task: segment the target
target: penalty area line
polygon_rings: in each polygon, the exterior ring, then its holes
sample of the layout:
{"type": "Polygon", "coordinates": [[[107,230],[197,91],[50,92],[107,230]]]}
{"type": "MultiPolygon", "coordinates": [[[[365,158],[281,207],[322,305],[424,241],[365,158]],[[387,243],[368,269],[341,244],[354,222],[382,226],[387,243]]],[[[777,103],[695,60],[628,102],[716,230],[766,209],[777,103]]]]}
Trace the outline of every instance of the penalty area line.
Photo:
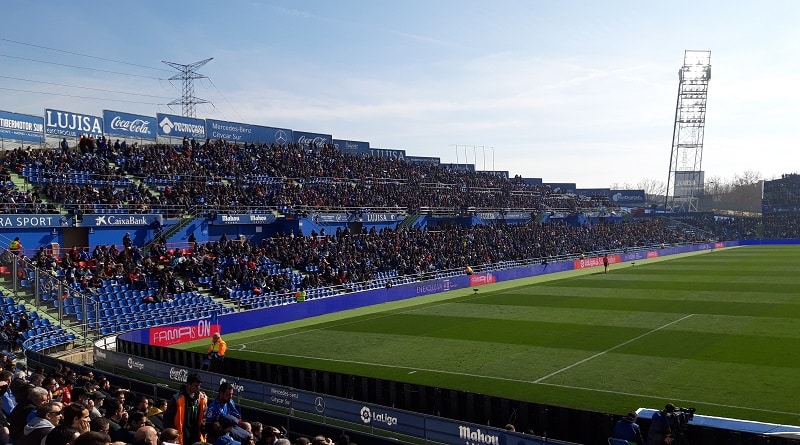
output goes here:
{"type": "Polygon", "coordinates": [[[666,324],[619,344],[581,360],[544,376],[533,381],[533,383],[541,383],[545,380],[551,377],[568,370],[594,359],[640,339],[687,319],[693,316],[695,314],[690,314],[666,324]]]}

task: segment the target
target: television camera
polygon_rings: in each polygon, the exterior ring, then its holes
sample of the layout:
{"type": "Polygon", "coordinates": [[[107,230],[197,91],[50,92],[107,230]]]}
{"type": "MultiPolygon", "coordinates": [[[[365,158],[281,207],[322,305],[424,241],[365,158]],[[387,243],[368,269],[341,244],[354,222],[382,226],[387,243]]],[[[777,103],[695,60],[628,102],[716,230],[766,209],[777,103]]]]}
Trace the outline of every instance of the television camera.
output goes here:
{"type": "Polygon", "coordinates": [[[692,408],[676,407],[668,404],[665,409],[665,415],[668,428],[673,431],[679,431],[685,429],[688,422],[692,420],[696,409],[692,408]]]}

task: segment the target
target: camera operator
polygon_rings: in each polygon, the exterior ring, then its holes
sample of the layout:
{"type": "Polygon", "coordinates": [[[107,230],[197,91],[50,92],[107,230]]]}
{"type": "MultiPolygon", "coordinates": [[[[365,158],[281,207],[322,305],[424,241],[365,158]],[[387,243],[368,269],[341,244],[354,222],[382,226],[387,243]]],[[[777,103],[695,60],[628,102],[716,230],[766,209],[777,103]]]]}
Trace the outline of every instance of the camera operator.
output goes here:
{"type": "Polygon", "coordinates": [[[647,445],[657,445],[665,443],[672,443],[673,440],[681,440],[682,432],[693,418],[695,412],[695,408],[690,408],[676,407],[672,404],[666,404],[664,410],[654,413],[651,419],[651,426],[648,432],[647,445]]]}
{"type": "Polygon", "coordinates": [[[666,405],[663,410],[655,412],[651,418],[651,421],[647,437],[646,445],[663,445],[665,438],[670,432],[668,418],[675,410],[675,406],[671,403],[666,405]]]}

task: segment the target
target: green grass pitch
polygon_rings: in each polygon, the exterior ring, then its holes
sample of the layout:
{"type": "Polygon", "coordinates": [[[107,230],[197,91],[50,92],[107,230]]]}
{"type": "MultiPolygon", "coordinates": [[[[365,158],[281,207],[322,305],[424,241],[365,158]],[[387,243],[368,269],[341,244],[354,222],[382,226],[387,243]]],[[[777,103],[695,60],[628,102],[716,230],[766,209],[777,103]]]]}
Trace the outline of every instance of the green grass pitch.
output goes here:
{"type": "MultiPolygon", "coordinates": [[[[613,266],[607,275],[598,268],[483,286],[477,292],[467,289],[349,311],[260,329],[225,335],[230,357],[355,374],[496,395],[515,399],[620,414],[639,407],[661,408],[667,402],[697,409],[700,414],[800,425],[800,246],[734,248],[613,266]]],[[[187,346],[204,351],[204,342],[187,346]]]]}

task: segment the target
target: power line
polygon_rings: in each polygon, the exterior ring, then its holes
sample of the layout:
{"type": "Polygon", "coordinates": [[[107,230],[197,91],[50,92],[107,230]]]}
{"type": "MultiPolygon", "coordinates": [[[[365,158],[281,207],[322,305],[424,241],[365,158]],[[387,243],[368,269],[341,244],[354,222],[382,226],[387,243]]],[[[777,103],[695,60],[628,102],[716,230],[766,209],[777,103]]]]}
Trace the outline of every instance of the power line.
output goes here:
{"type": "Polygon", "coordinates": [[[48,95],[75,98],[97,100],[101,101],[116,102],[139,104],[154,105],[159,106],[161,105],[166,105],[162,103],[157,103],[137,101],[118,99],[102,98],[85,96],[46,92],[17,89],[0,87],[0,90],[27,93],[48,95]]]}
{"type": "Polygon", "coordinates": [[[95,59],[105,61],[123,64],[160,71],[169,72],[169,70],[137,64],[128,62],[122,61],[96,56],[89,55],[70,51],[47,47],[45,46],[8,39],[0,37],[0,41],[4,41],[21,45],[29,46],[48,50],[95,59]]]}
{"type": "Polygon", "coordinates": [[[4,54],[0,54],[0,57],[4,57],[9,58],[34,62],[48,64],[65,67],[74,68],[92,71],[99,72],[122,75],[126,76],[142,78],[160,80],[164,79],[157,77],[140,75],[128,73],[112,71],[73,65],[59,63],[40,60],[8,55],[4,54]]]}
{"type": "MultiPolygon", "coordinates": [[[[169,71],[164,69],[128,62],[71,51],[0,37],[0,41],[52,51],[109,62],[116,63],[160,71],[169,71]]],[[[33,62],[86,70],[127,76],[158,80],[159,82],[173,80],[159,77],[146,76],[87,67],[66,64],[3,54],[0,54],[3,57],[33,62]]],[[[164,99],[169,99],[161,96],[133,93],[72,85],[18,78],[0,75],[0,78],[74,88],[103,92],[164,99]]],[[[0,88],[1,90],[77,98],[110,101],[114,100],[60,93],[53,93],[7,88],[0,88]]],[[[202,78],[208,79],[212,86],[223,98],[228,105],[239,115],[238,111],[211,79],[203,75],[202,78]]],[[[135,101],[116,100],[118,102],[145,104],[161,106],[166,104],[135,101]]],[[[222,112],[212,102],[208,102],[218,112],[222,112]]],[[[170,86],[175,87],[170,81],[170,86]]],[[[244,121],[243,116],[238,116],[244,121]]]]}
{"type": "Polygon", "coordinates": [[[162,96],[150,95],[146,94],[125,92],[121,91],[96,88],[65,84],[43,81],[13,77],[5,76],[0,75],[0,78],[28,82],[39,83],[49,85],[66,87],[73,88],[83,89],[95,91],[129,95],[158,98],[161,99],[170,99],[162,96]]]}
{"type": "MultiPolygon", "coordinates": [[[[239,117],[241,122],[245,121],[244,117],[240,114],[239,114],[238,110],[234,107],[223,93],[217,87],[213,80],[209,78],[206,78],[211,84],[218,93],[222,96],[225,101],[236,113],[239,117]]],[[[212,103],[211,105],[222,114],[224,118],[224,113],[223,113],[212,103]]]]}

